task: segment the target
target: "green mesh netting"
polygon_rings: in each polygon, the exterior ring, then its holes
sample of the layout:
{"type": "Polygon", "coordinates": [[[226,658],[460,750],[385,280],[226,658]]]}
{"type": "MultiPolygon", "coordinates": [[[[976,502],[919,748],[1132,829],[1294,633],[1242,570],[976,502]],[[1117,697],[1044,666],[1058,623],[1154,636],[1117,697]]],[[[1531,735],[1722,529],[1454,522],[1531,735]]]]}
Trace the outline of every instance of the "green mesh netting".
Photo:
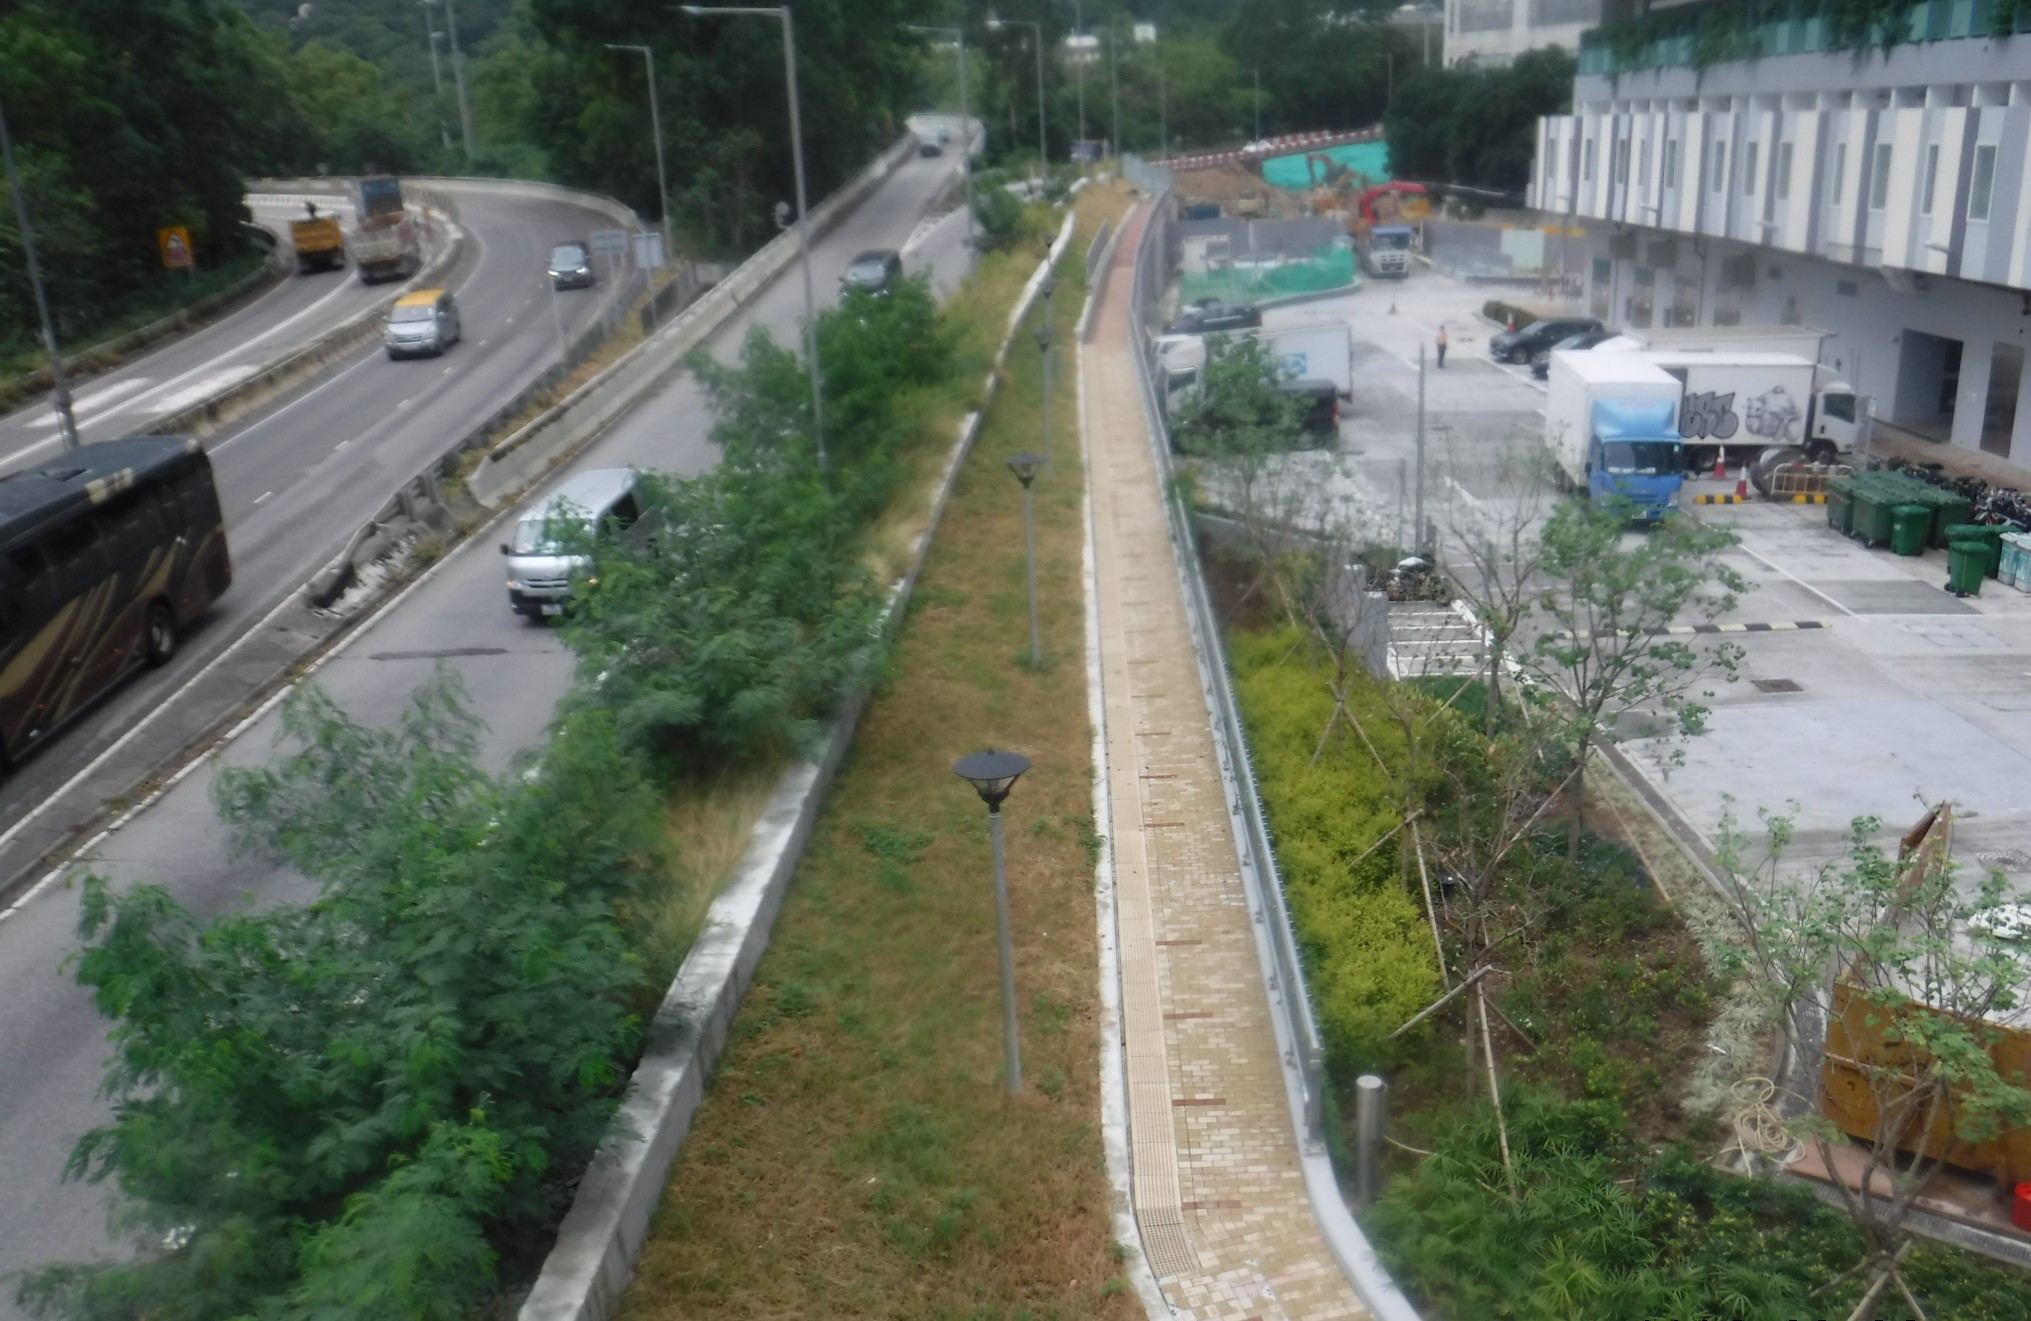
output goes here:
{"type": "Polygon", "coordinates": [[[1365,179],[1364,187],[1391,181],[1386,143],[1378,141],[1348,144],[1326,148],[1314,153],[1297,153],[1271,158],[1263,162],[1262,175],[1266,182],[1281,188],[1301,191],[1309,189],[1324,181],[1319,176],[1321,172],[1309,159],[1312,154],[1327,157],[1365,179]]]}
{"type": "Polygon", "coordinates": [[[1309,259],[1222,269],[1204,273],[1182,273],[1180,277],[1181,301],[1188,304],[1206,296],[1231,301],[1249,301],[1351,286],[1356,282],[1353,252],[1335,243],[1316,248],[1309,259]]]}

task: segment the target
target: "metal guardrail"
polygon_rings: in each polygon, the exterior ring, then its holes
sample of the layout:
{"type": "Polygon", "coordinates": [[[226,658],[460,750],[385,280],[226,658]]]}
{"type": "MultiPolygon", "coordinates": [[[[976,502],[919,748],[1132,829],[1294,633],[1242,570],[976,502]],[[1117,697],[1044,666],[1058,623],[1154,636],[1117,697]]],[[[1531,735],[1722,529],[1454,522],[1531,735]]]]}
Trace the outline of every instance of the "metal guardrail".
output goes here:
{"type": "Polygon", "coordinates": [[[1130,292],[1134,311],[1136,378],[1142,396],[1145,427],[1165,489],[1165,506],[1172,540],[1187,586],[1188,617],[1206,691],[1220,718],[1215,731],[1223,777],[1242,819],[1245,844],[1240,859],[1245,881],[1251,874],[1268,922],[1277,970],[1273,989],[1289,1028],[1304,1089],[1305,1143],[1324,1143],[1323,1102],[1325,1084],[1323,1047],[1262,806],[1217,623],[1199,566],[1198,551],[1189,513],[1180,494],[1142,327],[1148,322],[1155,298],[1148,286],[1150,252],[1161,253],[1161,219],[1166,198],[1158,196],[1134,269],[1130,292]]]}

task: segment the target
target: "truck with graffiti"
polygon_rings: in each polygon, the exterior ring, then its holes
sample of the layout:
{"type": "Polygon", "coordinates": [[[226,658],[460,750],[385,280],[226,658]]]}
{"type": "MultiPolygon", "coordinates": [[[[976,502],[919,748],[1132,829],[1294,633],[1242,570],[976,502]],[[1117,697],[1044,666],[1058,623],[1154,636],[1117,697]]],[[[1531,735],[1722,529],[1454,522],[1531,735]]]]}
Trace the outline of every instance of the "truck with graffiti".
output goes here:
{"type": "Polygon", "coordinates": [[[1856,449],[1867,421],[1852,385],[1825,366],[1789,354],[1674,351],[1616,354],[1639,359],[1680,380],[1684,390],[1679,423],[1689,466],[1700,471],[1749,463],[1768,446],[1789,446],[1803,449],[1811,462],[1832,462],[1839,453],[1856,449]]]}

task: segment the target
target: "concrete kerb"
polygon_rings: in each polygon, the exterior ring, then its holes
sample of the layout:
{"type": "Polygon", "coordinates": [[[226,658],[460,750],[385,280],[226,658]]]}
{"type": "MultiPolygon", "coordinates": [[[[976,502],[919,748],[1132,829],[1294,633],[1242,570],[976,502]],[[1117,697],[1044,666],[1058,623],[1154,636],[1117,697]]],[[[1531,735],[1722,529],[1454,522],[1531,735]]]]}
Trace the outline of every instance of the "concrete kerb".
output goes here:
{"type": "MultiPolygon", "coordinates": [[[[492,507],[514,496],[549,470],[555,462],[617,420],[668,373],[681,367],[686,356],[718,330],[745,302],[787,268],[798,254],[795,232],[785,230],[675,318],[584,385],[490,449],[485,462],[468,478],[468,488],[480,503],[492,507]]],[[[812,211],[811,226],[821,236],[870,194],[914,149],[915,137],[904,136],[871,165],[812,211]]]]}
{"type": "MultiPolygon", "coordinates": [[[[669,1173],[729,1037],[735,1015],[768,943],[774,922],[834,775],[843,759],[872,690],[863,686],[842,705],[819,759],[792,767],[776,787],[731,878],[709,910],[704,926],[648,1028],[644,1052],[603,1148],[584,1177],[536,1284],[518,1312],[519,1321],[602,1321],[614,1315],[630,1281],[669,1173]]],[[[906,571],[893,590],[882,625],[885,636],[901,626],[910,596],[985,413],[966,417],[906,571]]],[[[1072,217],[1018,301],[996,361],[1000,362],[1046,271],[1055,267],[1070,240],[1072,217]]]]}

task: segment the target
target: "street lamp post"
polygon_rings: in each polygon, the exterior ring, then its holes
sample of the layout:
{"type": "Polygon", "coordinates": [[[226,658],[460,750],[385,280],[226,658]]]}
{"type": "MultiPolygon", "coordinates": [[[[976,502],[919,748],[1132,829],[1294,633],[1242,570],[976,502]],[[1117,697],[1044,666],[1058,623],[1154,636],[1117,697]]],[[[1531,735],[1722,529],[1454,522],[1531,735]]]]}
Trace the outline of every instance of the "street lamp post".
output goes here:
{"type": "Polygon", "coordinates": [[[1050,440],[1051,362],[1049,350],[1053,337],[1051,314],[1051,294],[1055,287],[1055,278],[1047,272],[1039,287],[1045,298],[1044,321],[1032,332],[1040,351],[1042,382],[1042,427],[1043,461],[1047,472],[1050,464],[1051,449],[1050,440]]]}
{"type": "Polygon", "coordinates": [[[1017,1031],[1011,929],[1000,809],[1017,779],[1031,767],[1028,759],[1020,754],[989,749],[960,759],[954,766],[955,773],[969,781],[988,808],[994,867],[1006,1076],[1008,1089],[1013,1096],[1021,1091],[1021,1064],[1017,1031]]]}
{"type": "Polygon", "coordinates": [[[1040,171],[1047,177],[1049,165],[1046,126],[1046,104],[1044,94],[1044,69],[1043,30],[1040,23],[1027,21],[990,18],[987,25],[991,30],[999,30],[1004,27],[1028,27],[1032,30],[1036,52],[1036,75],[1039,124],[1040,171]]]}
{"type": "Polygon", "coordinates": [[[1120,134],[1118,64],[1118,40],[1114,25],[1110,22],[1108,38],[1110,73],[1111,129],[1109,156],[1118,156],[1121,149],[1120,134]]]}
{"type": "Polygon", "coordinates": [[[1021,484],[1024,494],[1025,552],[1030,635],[1029,648],[1029,664],[1034,669],[1041,664],[1040,633],[1036,587],[1032,483],[1048,460],[1045,456],[1024,450],[1006,462],[1021,484]]]}
{"type": "Polygon", "coordinates": [[[1079,140],[1084,141],[1087,137],[1084,87],[1085,49],[1083,42],[1083,0],[1074,0],[1075,10],[1074,36],[1081,39],[1076,48],[1076,76],[1079,140]]]}
{"type": "Polygon", "coordinates": [[[1158,155],[1160,159],[1169,158],[1169,144],[1167,110],[1167,89],[1165,68],[1162,63],[1161,51],[1158,56],[1159,107],[1160,117],[1160,139],[1158,155]]]}
{"type": "Polygon", "coordinates": [[[949,35],[956,41],[959,64],[959,84],[962,126],[960,133],[963,187],[966,204],[968,234],[969,276],[977,276],[978,264],[977,219],[975,214],[971,176],[971,119],[968,86],[968,62],[963,28],[932,27],[910,24],[904,25],[907,30],[934,35],[949,35]]]}
{"type": "Polygon", "coordinates": [[[1254,136],[1252,141],[1260,142],[1262,137],[1261,122],[1261,98],[1260,75],[1259,69],[1245,70],[1252,76],[1254,83],[1254,136]]]}
{"type": "Polygon", "coordinates": [[[789,7],[711,7],[687,4],[679,7],[692,16],[762,16],[780,19],[782,29],[797,210],[796,226],[801,257],[805,307],[805,338],[811,378],[814,436],[821,483],[829,484],[824,434],[822,395],[822,377],[810,257],[810,239],[792,11],[789,7]]]}
{"type": "Polygon", "coordinates": [[[430,16],[429,0],[419,0],[419,5],[425,14],[433,79],[434,94],[441,97],[442,85],[439,56],[437,50],[439,35],[430,16]]]}
{"type": "MultiPolygon", "coordinates": [[[[455,0],[441,0],[447,12],[448,36],[465,153],[469,161],[475,155],[473,120],[463,71],[462,54],[458,37],[455,0]]],[[[435,4],[440,0],[424,0],[425,4],[435,4]]]]}
{"type": "Polygon", "coordinates": [[[52,402],[57,414],[63,447],[67,451],[77,448],[80,443],[69,388],[39,267],[26,200],[17,171],[4,112],[0,109],[0,150],[13,200],[29,280],[32,287],[52,376],[52,402]]]}
{"type": "Polygon", "coordinates": [[[658,201],[665,260],[668,260],[673,247],[668,204],[668,194],[664,147],[660,129],[660,119],[653,52],[647,45],[606,43],[609,50],[638,52],[646,61],[649,106],[651,115],[659,185],[658,201]]]}

